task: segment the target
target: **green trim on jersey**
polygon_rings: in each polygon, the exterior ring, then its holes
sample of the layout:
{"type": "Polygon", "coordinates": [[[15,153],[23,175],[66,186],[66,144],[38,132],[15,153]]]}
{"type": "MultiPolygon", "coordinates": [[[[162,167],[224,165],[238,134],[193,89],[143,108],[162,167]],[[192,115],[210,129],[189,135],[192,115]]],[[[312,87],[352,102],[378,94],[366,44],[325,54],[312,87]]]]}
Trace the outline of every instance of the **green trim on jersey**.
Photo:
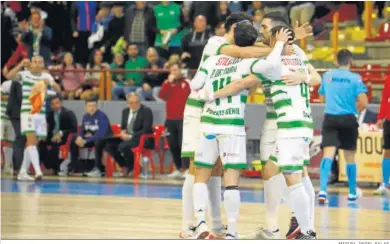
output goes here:
{"type": "Polygon", "coordinates": [[[266,115],[266,119],[277,119],[277,115],[276,112],[267,112],[266,115]]]}
{"type": "Polygon", "coordinates": [[[188,105],[196,107],[203,108],[205,104],[205,102],[203,101],[190,98],[188,98],[186,102],[186,105],[188,105]]]}
{"type": "Polygon", "coordinates": [[[208,116],[202,116],[201,119],[201,123],[206,123],[220,125],[225,125],[240,126],[244,126],[245,124],[245,122],[243,118],[228,118],[224,119],[216,118],[208,116]]]}
{"type": "Polygon", "coordinates": [[[194,157],[195,153],[194,151],[185,151],[181,152],[181,157],[184,158],[190,157],[194,157]]]}
{"type": "Polygon", "coordinates": [[[197,167],[210,168],[214,168],[214,164],[210,164],[203,162],[198,161],[194,161],[194,165],[199,166],[197,167]]]}
{"type": "Polygon", "coordinates": [[[231,45],[229,43],[225,43],[221,45],[220,45],[216,52],[216,55],[220,55],[221,53],[221,49],[225,46],[231,45]]]}
{"type": "Polygon", "coordinates": [[[304,165],[310,165],[310,160],[304,160],[304,165]]]}
{"type": "Polygon", "coordinates": [[[208,71],[206,69],[202,68],[200,68],[199,71],[203,72],[207,75],[208,75],[208,71]]]}
{"type": "Polygon", "coordinates": [[[22,131],[22,135],[24,135],[32,133],[36,133],[36,131],[34,130],[25,130],[27,131],[22,131]]]}
{"type": "Polygon", "coordinates": [[[310,64],[310,61],[306,60],[302,62],[306,65],[310,64]]]}
{"type": "Polygon", "coordinates": [[[290,99],[283,99],[281,100],[280,100],[274,103],[274,107],[275,109],[279,109],[283,107],[290,106],[292,105],[292,100],[290,99]]]}
{"type": "Polygon", "coordinates": [[[243,162],[238,162],[236,163],[227,163],[223,165],[223,168],[226,169],[245,169],[247,168],[247,164],[243,162]]]}
{"type": "Polygon", "coordinates": [[[278,90],[270,94],[271,97],[282,94],[286,94],[288,93],[282,90],[278,90]]]}
{"type": "Polygon", "coordinates": [[[30,86],[31,88],[34,84],[35,83],[24,81],[23,80],[23,85],[30,86]]]}
{"type": "Polygon", "coordinates": [[[277,125],[278,129],[282,129],[299,128],[308,128],[313,129],[313,124],[312,122],[300,121],[289,121],[287,122],[277,122],[277,125]]]}
{"type": "Polygon", "coordinates": [[[247,100],[248,96],[242,95],[240,97],[241,102],[246,104],[247,102],[247,100]]]}
{"type": "Polygon", "coordinates": [[[275,162],[277,162],[278,161],[276,156],[270,155],[269,160],[275,162]]]}
{"type": "Polygon", "coordinates": [[[277,114],[277,118],[282,118],[280,117],[286,116],[286,114],[284,111],[283,113],[277,114]]]}

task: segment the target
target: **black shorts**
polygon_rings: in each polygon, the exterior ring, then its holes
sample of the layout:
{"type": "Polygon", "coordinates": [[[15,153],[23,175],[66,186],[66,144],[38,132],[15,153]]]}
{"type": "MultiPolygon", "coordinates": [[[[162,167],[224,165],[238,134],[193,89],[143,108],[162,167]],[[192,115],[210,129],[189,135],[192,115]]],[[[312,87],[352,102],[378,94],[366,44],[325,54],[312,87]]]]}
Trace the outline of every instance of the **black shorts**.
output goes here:
{"type": "Polygon", "coordinates": [[[355,115],[331,115],[325,114],[322,130],[322,147],[328,147],[333,146],[339,149],[349,150],[353,151],[356,150],[357,144],[358,134],[359,136],[357,119],[355,115]]]}
{"type": "Polygon", "coordinates": [[[384,142],[383,147],[385,149],[390,149],[390,122],[389,120],[385,120],[383,126],[383,138],[384,142]]]}

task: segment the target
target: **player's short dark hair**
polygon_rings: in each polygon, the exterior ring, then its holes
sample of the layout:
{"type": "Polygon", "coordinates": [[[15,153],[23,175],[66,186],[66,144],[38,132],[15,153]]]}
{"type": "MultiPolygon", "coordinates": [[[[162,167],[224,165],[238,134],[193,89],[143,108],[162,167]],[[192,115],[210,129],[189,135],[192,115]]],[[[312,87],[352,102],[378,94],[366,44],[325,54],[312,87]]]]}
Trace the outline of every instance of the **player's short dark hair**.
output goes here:
{"type": "Polygon", "coordinates": [[[238,13],[233,13],[228,16],[225,22],[225,28],[227,32],[229,32],[233,24],[236,24],[242,21],[249,21],[250,23],[250,18],[246,13],[242,12],[236,12],[238,13]]]}
{"type": "Polygon", "coordinates": [[[353,60],[353,56],[351,52],[350,51],[346,49],[341,49],[337,54],[337,61],[338,65],[342,66],[346,66],[350,64],[352,61],[353,60]]]}
{"type": "Polygon", "coordinates": [[[89,97],[85,100],[85,104],[92,103],[98,103],[98,96],[97,95],[93,95],[89,97]]]}
{"type": "Polygon", "coordinates": [[[252,46],[255,42],[257,40],[258,34],[257,30],[254,27],[250,22],[247,21],[238,23],[235,29],[234,34],[234,40],[236,45],[241,47],[252,46]]]}
{"type": "Polygon", "coordinates": [[[49,103],[50,101],[50,104],[53,100],[58,99],[61,101],[63,100],[61,95],[60,94],[56,94],[51,96],[48,98],[49,103]]]}
{"type": "Polygon", "coordinates": [[[275,26],[290,26],[289,18],[286,16],[285,16],[280,12],[270,12],[266,14],[265,14],[263,18],[264,19],[270,19],[272,21],[272,25],[275,26]]]}
{"type": "Polygon", "coordinates": [[[293,42],[295,38],[295,34],[293,30],[289,27],[283,26],[276,26],[271,29],[271,36],[274,37],[275,37],[277,33],[283,29],[287,29],[290,33],[290,39],[289,37],[288,42],[293,42]]]}

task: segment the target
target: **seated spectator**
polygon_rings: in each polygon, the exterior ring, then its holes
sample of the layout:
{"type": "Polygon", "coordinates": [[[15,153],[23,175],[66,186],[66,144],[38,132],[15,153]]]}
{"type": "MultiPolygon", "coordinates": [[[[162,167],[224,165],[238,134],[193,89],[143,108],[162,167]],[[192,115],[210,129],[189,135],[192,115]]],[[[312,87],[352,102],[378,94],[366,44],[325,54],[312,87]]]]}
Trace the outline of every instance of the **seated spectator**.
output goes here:
{"type": "MultiPolygon", "coordinates": [[[[145,57],[141,56],[138,55],[138,49],[136,45],[132,44],[128,46],[127,53],[129,57],[129,59],[125,64],[125,69],[133,70],[140,69],[145,69],[148,64],[148,63],[145,57]]],[[[126,96],[131,92],[135,92],[137,88],[140,88],[142,84],[143,77],[143,73],[139,72],[126,72],[125,75],[125,84],[124,91],[126,95],[126,96]]]]}
{"type": "Polygon", "coordinates": [[[64,107],[60,96],[56,95],[50,99],[51,110],[47,114],[48,135],[46,140],[40,142],[39,147],[39,153],[41,156],[41,160],[47,170],[49,170],[48,174],[57,174],[59,171],[59,167],[61,163],[61,159],[59,157],[59,150],[60,146],[65,144],[68,138],[71,133],[77,133],[77,120],[76,116],[74,112],[64,107]]]}
{"type": "MultiPolygon", "coordinates": [[[[111,73],[112,85],[112,100],[120,100],[121,97],[125,97],[124,86],[125,81],[124,74],[124,73],[113,72],[111,73]]],[[[124,69],[124,56],[119,52],[115,54],[114,61],[110,66],[110,69],[124,69]]]]}
{"type": "MultiPolygon", "coordinates": [[[[129,93],[126,98],[129,107],[124,109],[122,113],[121,132],[119,137],[113,137],[104,139],[96,148],[97,153],[101,154],[101,150],[105,149],[109,153],[122,168],[124,177],[131,176],[134,166],[134,154],[131,149],[138,146],[140,142],[140,137],[145,134],[149,134],[153,133],[152,129],[153,119],[152,111],[148,107],[141,105],[139,97],[134,93],[129,93]]],[[[101,162],[101,157],[97,157],[94,169],[86,175],[93,177],[99,176],[104,169],[104,168],[101,162]]],[[[145,148],[153,149],[154,145],[153,139],[147,139],[145,142],[145,148]]]]}
{"type": "MultiPolygon", "coordinates": [[[[159,97],[159,93],[163,82],[167,77],[167,73],[161,73],[147,72],[144,78],[142,88],[137,89],[137,93],[142,101],[148,100],[163,101],[159,97]]],[[[164,69],[165,60],[159,57],[158,53],[157,53],[156,49],[151,47],[147,51],[147,55],[146,57],[149,63],[146,68],[151,69],[164,69]]]]}
{"type": "Polygon", "coordinates": [[[181,152],[182,138],[184,109],[187,98],[191,92],[188,79],[182,76],[180,65],[178,63],[170,65],[170,73],[167,80],[163,84],[162,88],[160,92],[160,98],[166,102],[166,108],[167,114],[166,127],[169,133],[168,140],[169,145],[174,161],[176,169],[175,171],[171,173],[168,177],[173,178],[180,178],[184,176],[181,170],[187,170],[189,166],[187,161],[183,168],[182,166],[181,152]]]}
{"type": "Polygon", "coordinates": [[[31,15],[31,26],[27,23],[24,24],[22,30],[23,30],[22,37],[22,41],[26,46],[28,50],[28,54],[30,58],[39,55],[43,57],[46,64],[51,63],[51,49],[52,31],[49,27],[45,26],[44,21],[41,17],[40,12],[36,12],[31,15]]]}
{"type": "Polygon", "coordinates": [[[170,54],[175,53],[180,53],[181,40],[186,33],[183,30],[185,26],[184,17],[180,5],[173,2],[167,1],[160,1],[162,2],[154,7],[154,15],[156,16],[156,20],[158,32],[156,38],[155,45],[158,49],[160,56],[167,58],[170,54]]]}
{"type": "Polygon", "coordinates": [[[223,37],[225,35],[226,31],[224,24],[224,22],[219,22],[221,23],[218,23],[215,29],[215,35],[221,37],[223,37]]]}
{"type": "Polygon", "coordinates": [[[307,1],[298,1],[296,2],[292,2],[292,4],[290,4],[291,9],[290,10],[290,17],[292,25],[294,26],[297,21],[300,25],[301,25],[305,23],[311,23],[311,20],[315,12],[315,6],[313,2],[307,1]]]}
{"type": "Polygon", "coordinates": [[[228,7],[228,2],[226,1],[220,1],[218,5],[217,13],[217,17],[219,22],[223,22],[224,23],[231,12],[228,7]]]}
{"type": "Polygon", "coordinates": [[[376,124],[377,122],[377,116],[378,114],[369,109],[361,103],[362,102],[357,101],[356,106],[358,113],[357,121],[359,125],[359,126],[363,124],[376,124]]]}
{"type": "MultiPolygon", "coordinates": [[[[71,161],[69,166],[71,171],[75,171],[78,167],[79,155],[79,148],[90,148],[94,147],[98,148],[100,143],[107,137],[111,137],[113,133],[111,128],[109,119],[105,113],[97,108],[98,103],[96,98],[91,98],[86,101],[85,106],[87,112],[83,117],[81,124],[81,128],[78,134],[73,137],[70,147],[70,153],[71,161]]],[[[101,153],[97,152],[95,154],[95,160],[101,161],[101,153]]]]}
{"type": "Polygon", "coordinates": [[[194,29],[185,36],[182,40],[182,46],[183,52],[181,58],[186,64],[186,68],[193,69],[197,69],[200,63],[202,56],[203,50],[207,43],[209,38],[213,35],[210,29],[206,29],[207,25],[206,17],[200,15],[195,18],[194,25],[194,29]]]}
{"type": "Polygon", "coordinates": [[[82,92],[82,88],[81,88],[84,83],[84,76],[83,72],[71,71],[65,71],[68,70],[82,69],[82,66],[78,64],[74,64],[73,55],[69,52],[64,55],[62,64],[54,67],[53,68],[57,70],[62,70],[66,72],[59,72],[59,75],[63,88],[62,96],[66,99],[72,100],[75,99],[79,99],[82,92]]]}
{"type": "MultiPolygon", "coordinates": [[[[87,71],[85,75],[85,81],[80,92],[76,92],[76,97],[80,96],[80,99],[85,100],[93,96],[97,96],[99,92],[99,88],[98,88],[100,77],[101,79],[102,72],[89,72],[87,71]]],[[[109,68],[108,64],[102,62],[103,60],[103,56],[101,51],[97,50],[93,53],[93,54],[90,61],[87,65],[86,69],[89,70],[98,70],[105,69],[109,68]]]]}

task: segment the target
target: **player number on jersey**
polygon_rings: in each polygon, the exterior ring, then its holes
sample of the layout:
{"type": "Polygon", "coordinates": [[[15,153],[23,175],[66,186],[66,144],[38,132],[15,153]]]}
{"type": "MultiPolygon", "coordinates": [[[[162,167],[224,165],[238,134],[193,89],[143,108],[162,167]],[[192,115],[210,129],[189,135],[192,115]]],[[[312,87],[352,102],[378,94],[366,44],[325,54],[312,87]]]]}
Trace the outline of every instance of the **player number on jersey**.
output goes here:
{"type": "Polygon", "coordinates": [[[301,83],[300,86],[301,96],[306,99],[306,108],[309,108],[310,103],[309,102],[309,94],[308,85],[305,83],[301,83]]]}
{"type": "MultiPolygon", "coordinates": [[[[225,86],[231,83],[231,77],[229,76],[227,77],[221,78],[218,80],[214,80],[213,83],[212,82],[214,92],[215,92],[221,89],[225,86]]],[[[228,103],[232,103],[232,96],[228,96],[227,99],[228,103]]],[[[220,100],[219,98],[215,100],[216,105],[220,105],[220,100]]]]}

